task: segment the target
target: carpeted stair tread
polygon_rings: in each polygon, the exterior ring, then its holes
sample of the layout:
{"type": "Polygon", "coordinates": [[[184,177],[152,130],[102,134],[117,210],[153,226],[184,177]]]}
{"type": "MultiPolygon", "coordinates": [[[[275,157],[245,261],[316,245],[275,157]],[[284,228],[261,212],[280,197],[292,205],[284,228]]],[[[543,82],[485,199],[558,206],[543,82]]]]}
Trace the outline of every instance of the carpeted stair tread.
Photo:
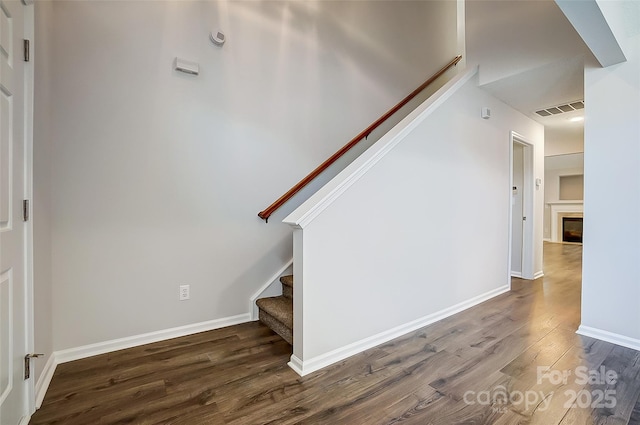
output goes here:
{"type": "Polygon", "coordinates": [[[293,286],[293,275],[288,275],[280,277],[280,282],[284,285],[292,288],[293,286]]]}
{"type": "Polygon", "coordinates": [[[293,275],[281,276],[280,281],[282,285],[282,296],[263,298],[256,300],[256,304],[259,309],[259,320],[268,327],[279,335],[290,344],[293,345],[293,275]]]}
{"type": "Polygon", "coordinates": [[[284,296],[279,296],[277,297],[273,297],[258,299],[256,303],[260,310],[264,311],[290,329],[293,329],[293,303],[291,299],[284,296]]]}
{"type": "Polygon", "coordinates": [[[287,276],[283,276],[279,279],[282,285],[283,295],[284,296],[291,299],[293,298],[293,277],[292,275],[288,275],[287,276]]]}

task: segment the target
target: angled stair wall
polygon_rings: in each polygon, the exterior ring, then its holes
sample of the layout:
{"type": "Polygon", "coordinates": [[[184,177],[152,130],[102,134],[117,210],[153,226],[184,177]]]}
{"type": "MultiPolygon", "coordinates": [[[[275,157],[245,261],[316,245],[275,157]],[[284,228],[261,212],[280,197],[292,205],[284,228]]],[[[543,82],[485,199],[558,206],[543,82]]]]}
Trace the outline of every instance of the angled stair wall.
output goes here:
{"type": "MultiPolygon", "coordinates": [[[[420,106],[289,216],[284,221],[294,226],[294,275],[296,280],[293,306],[295,322],[291,367],[303,375],[471,306],[509,289],[508,263],[509,183],[510,131],[515,131],[535,146],[536,175],[541,175],[543,155],[543,127],[477,88],[477,69],[472,69],[458,75],[420,106]],[[492,108],[492,120],[483,120],[480,115],[482,107],[492,108]]],[[[542,195],[536,192],[536,207],[542,215],[542,195]]],[[[535,229],[542,239],[542,226],[535,229]]]]}

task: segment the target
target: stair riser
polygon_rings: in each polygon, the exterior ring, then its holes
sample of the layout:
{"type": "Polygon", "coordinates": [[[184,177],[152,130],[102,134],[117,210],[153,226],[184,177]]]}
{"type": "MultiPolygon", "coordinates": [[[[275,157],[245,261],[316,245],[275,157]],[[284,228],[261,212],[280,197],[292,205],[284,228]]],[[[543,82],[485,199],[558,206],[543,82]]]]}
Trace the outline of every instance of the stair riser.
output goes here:
{"type": "Polygon", "coordinates": [[[259,308],[259,320],[264,324],[275,332],[283,338],[287,342],[291,345],[293,345],[293,340],[292,329],[289,328],[281,322],[263,310],[259,308]]]}
{"type": "Polygon", "coordinates": [[[285,276],[283,276],[279,279],[282,285],[283,291],[283,296],[290,299],[293,299],[293,276],[289,275],[285,276]]]}
{"type": "Polygon", "coordinates": [[[293,288],[287,285],[284,285],[283,283],[282,288],[283,292],[283,296],[284,296],[290,299],[293,299],[293,288]]]}

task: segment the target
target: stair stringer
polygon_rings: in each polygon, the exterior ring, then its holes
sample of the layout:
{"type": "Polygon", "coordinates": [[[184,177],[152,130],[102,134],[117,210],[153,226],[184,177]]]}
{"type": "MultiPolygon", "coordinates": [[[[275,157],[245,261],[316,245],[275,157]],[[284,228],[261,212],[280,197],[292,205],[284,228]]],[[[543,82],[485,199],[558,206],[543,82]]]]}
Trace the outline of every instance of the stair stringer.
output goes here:
{"type": "Polygon", "coordinates": [[[272,276],[249,298],[249,311],[251,315],[251,321],[258,321],[259,312],[256,303],[257,299],[282,295],[282,286],[279,280],[281,276],[287,275],[292,273],[293,258],[291,258],[272,276]]]}

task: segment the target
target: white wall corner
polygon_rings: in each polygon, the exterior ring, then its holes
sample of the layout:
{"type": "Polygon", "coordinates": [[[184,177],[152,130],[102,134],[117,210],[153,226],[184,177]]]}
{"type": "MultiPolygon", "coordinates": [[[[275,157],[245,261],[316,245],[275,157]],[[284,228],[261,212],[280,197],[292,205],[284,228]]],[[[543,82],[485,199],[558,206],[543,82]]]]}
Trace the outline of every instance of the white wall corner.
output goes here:
{"type": "Polygon", "coordinates": [[[302,361],[297,356],[293,355],[292,355],[288,364],[289,367],[295,371],[298,375],[303,376],[310,372],[305,373],[304,369],[304,365],[302,361]]]}
{"type": "Polygon", "coordinates": [[[254,321],[258,320],[259,312],[255,302],[260,298],[277,296],[282,294],[282,287],[279,280],[282,275],[292,274],[293,258],[291,258],[250,297],[249,304],[249,310],[251,313],[251,320],[254,321]]]}
{"type": "Polygon", "coordinates": [[[459,54],[462,55],[462,58],[458,65],[462,69],[466,69],[466,58],[467,54],[466,49],[466,7],[465,9],[466,0],[457,0],[457,45],[459,54]]]}
{"type": "Polygon", "coordinates": [[[305,339],[304,330],[304,265],[305,259],[303,251],[304,247],[304,232],[302,228],[295,228],[293,234],[294,263],[293,268],[294,279],[293,298],[293,356],[298,360],[303,354],[303,347],[305,339]]]}
{"type": "Polygon", "coordinates": [[[634,350],[640,351],[640,339],[632,338],[622,335],[587,326],[581,324],[576,332],[577,334],[593,338],[618,345],[624,347],[630,348],[634,350]]]}

